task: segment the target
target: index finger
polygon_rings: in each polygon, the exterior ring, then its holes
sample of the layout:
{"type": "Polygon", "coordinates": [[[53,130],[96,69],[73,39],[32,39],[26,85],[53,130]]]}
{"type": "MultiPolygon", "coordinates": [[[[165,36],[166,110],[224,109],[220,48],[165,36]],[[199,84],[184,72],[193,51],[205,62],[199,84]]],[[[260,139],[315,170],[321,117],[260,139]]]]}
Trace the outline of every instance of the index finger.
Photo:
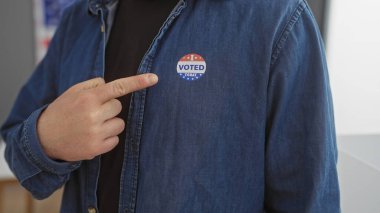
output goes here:
{"type": "Polygon", "coordinates": [[[157,75],[149,73],[150,74],[143,74],[125,78],[121,78],[100,86],[94,89],[100,99],[100,101],[104,102],[121,97],[133,92],[149,87],[154,85],[158,82],[158,78],[157,75]]]}

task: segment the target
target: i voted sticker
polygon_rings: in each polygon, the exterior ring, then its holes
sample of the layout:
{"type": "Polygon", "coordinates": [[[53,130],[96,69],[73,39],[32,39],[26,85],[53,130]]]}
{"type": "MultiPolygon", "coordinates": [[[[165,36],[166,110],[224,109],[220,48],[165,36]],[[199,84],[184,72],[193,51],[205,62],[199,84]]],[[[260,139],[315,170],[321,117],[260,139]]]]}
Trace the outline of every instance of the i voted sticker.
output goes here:
{"type": "Polygon", "coordinates": [[[193,54],[188,54],[182,57],[177,64],[177,72],[181,78],[191,81],[199,79],[201,77],[205,74],[206,68],[206,63],[204,59],[201,55],[192,53],[193,54]]]}

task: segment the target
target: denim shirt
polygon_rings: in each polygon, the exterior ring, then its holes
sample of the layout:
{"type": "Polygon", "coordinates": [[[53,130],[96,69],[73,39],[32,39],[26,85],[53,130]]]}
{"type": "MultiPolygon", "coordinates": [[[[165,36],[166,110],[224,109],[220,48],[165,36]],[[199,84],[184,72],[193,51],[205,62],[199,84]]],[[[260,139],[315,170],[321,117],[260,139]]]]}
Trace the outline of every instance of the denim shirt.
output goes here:
{"type": "MultiPolygon", "coordinates": [[[[160,80],[155,87],[133,93],[126,127],[127,131],[125,153],[120,184],[119,212],[276,212],[340,212],[338,183],[336,166],[337,158],[333,112],[324,48],[316,22],[305,0],[180,0],[156,36],[140,65],[138,73],[156,73],[160,80]]],[[[23,87],[7,120],[0,131],[7,145],[5,156],[10,167],[22,185],[38,199],[46,198],[60,187],[65,186],[61,212],[95,212],[97,208],[97,181],[100,165],[100,157],[80,162],[61,162],[50,159],[43,152],[36,131],[36,121],[47,105],[74,84],[104,75],[104,53],[117,2],[113,0],[78,0],[66,10],[46,56],[23,87]]]]}

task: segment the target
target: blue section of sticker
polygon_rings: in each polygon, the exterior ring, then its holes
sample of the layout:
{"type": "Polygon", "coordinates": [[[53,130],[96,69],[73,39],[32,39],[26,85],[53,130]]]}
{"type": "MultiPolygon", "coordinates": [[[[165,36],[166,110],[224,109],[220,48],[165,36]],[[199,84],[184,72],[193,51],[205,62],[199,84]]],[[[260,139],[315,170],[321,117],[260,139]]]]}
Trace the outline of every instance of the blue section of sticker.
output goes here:
{"type": "Polygon", "coordinates": [[[203,74],[197,74],[199,73],[195,74],[189,74],[179,73],[180,77],[186,80],[192,80],[190,81],[195,80],[196,80],[200,78],[200,76],[201,78],[203,74]]]}

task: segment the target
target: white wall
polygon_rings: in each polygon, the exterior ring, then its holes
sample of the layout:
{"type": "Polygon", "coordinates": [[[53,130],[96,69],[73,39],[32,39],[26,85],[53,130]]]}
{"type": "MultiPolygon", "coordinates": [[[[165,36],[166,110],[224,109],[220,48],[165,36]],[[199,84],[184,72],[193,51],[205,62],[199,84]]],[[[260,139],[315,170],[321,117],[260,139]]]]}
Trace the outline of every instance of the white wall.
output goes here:
{"type": "Polygon", "coordinates": [[[14,177],[7,164],[4,158],[5,143],[0,139],[0,180],[14,177]]]}
{"type": "Polygon", "coordinates": [[[332,0],[331,3],[327,41],[328,41],[327,49],[333,95],[335,108],[336,126],[338,135],[355,134],[380,134],[380,1],[376,0],[332,0]]]}
{"type": "Polygon", "coordinates": [[[365,213],[380,212],[379,200],[380,194],[380,185],[379,181],[380,175],[380,60],[380,0],[331,0],[327,44],[327,51],[335,110],[336,125],[338,137],[339,157],[338,163],[342,210],[343,213],[352,213],[361,212],[365,213]]]}
{"type": "Polygon", "coordinates": [[[339,152],[338,171],[341,194],[341,205],[343,213],[376,213],[380,212],[379,198],[380,196],[380,184],[378,180],[380,180],[380,159],[379,155],[380,147],[380,136],[372,136],[342,136],[338,137],[339,144],[339,152]]]}

